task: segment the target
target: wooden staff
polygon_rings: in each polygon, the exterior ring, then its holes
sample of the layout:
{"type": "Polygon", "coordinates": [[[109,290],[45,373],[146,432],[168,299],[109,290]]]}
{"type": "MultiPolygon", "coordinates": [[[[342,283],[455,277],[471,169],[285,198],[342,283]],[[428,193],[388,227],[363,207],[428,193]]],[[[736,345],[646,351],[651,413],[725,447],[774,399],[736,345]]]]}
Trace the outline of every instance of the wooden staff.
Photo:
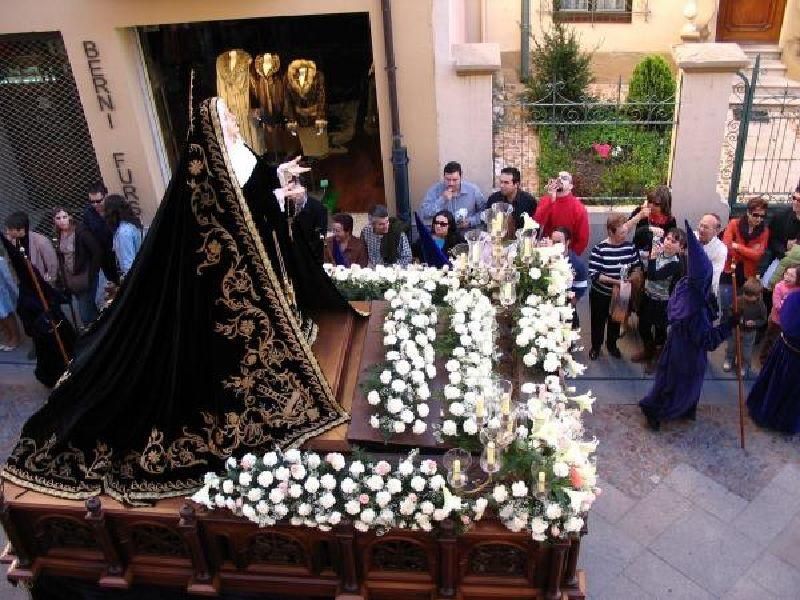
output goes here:
{"type": "MultiPolygon", "coordinates": [[[[742,345],[740,324],[738,321],[735,325],[734,334],[735,338],[736,370],[738,386],[739,416],[740,442],[740,447],[745,450],[744,399],[743,379],[742,366],[742,345]]],[[[731,261],[732,282],[733,292],[733,308],[734,314],[738,314],[738,296],[736,270],[736,260],[734,256],[731,261]]]]}
{"type": "Polygon", "coordinates": [[[62,340],[58,331],[59,324],[55,323],[50,314],[50,309],[49,304],[39,282],[34,269],[27,256],[24,246],[20,245],[18,249],[26,265],[29,274],[32,280],[38,297],[44,309],[45,314],[52,328],[53,334],[65,365],[69,364],[69,358],[62,340]]]}

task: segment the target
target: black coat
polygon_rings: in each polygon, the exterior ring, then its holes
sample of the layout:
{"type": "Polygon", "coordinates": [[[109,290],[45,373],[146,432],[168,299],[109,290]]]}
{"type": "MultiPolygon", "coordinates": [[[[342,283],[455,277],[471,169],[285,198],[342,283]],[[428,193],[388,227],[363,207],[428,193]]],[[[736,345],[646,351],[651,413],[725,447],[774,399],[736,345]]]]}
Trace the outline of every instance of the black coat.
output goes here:
{"type": "Polygon", "coordinates": [[[769,220],[769,233],[768,252],[765,253],[764,264],[768,264],[774,259],[781,259],[786,255],[788,241],[800,238],[800,221],[790,206],[778,209],[769,220]]]}
{"type": "MultiPolygon", "coordinates": [[[[522,190],[519,190],[513,203],[513,213],[517,230],[523,227],[523,220],[522,213],[528,213],[532,218],[535,213],[538,202],[531,194],[522,190]]],[[[498,202],[507,202],[507,199],[498,191],[490,195],[487,201],[487,208],[498,202]]]]}
{"type": "Polygon", "coordinates": [[[327,225],[328,217],[327,210],[323,204],[318,200],[309,195],[304,206],[294,219],[293,226],[295,233],[300,233],[310,248],[314,259],[318,264],[322,264],[324,260],[324,238],[327,232],[327,225]]]}

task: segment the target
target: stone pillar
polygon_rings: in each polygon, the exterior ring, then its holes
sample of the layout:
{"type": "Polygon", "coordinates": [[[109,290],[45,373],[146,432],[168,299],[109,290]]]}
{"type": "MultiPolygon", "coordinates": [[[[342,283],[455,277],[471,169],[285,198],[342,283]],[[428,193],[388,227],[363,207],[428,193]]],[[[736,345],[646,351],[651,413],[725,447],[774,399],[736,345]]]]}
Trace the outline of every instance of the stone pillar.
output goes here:
{"type": "Polygon", "coordinates": [[[673,200],[672,211],[681,225],[686,218],[694,226],[705,212],[714,212],[719,214],[724,224],[729,214],[727,199],[722,197],[717,190],[717,179],[719,175],[724,133],[734,74],[748,65],[748,59],[739,46],[733,43],[694,43],[679,45],[673,48],[673,55],[679,70],[677,124],[673,134],[670,168],[670,178],[673,200]]]}
{"type": "Polygon", "coordinates": [[[438,140],[438,154],[437,177],[426,185],[429,186],[441,178],[442,168],[447,161],[458,161],[462,166],[464,179],[475,183],[485,194],[490,191],[493,179],[492,140],[492,74],[500,68],[500,51],[498,43],[466,43],[464,4],[448,0],[433,0],[434,58],[434,87],[437,117],[435,136],[438,140]]]}

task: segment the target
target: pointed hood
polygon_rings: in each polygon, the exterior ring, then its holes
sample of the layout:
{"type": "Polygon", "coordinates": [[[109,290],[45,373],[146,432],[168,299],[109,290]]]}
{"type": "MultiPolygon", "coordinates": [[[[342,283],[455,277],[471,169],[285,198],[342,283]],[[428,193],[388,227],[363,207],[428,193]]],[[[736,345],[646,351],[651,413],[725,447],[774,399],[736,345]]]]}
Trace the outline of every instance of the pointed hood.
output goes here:
{"type": "Polygon", "coordinates": [[[668,307],[668,317],[670,322],[687,318],[704,309],[708,309],[712,320],[716,317],[715,303],[713,302],[712,281],[713,269],[710,261],[703,247],[698,240],[688,222],[685,220],[685,229],[687,236],[687,274],[677,284],[669,300],[668,307]]]}
{"type": "Polygon", "coordinates": [[[436,267],[440,267],[451,264],[445,252],[437,246],[430,231],[422,221],[417,212],[415,212],[415,217],[418,233],[420,237],[421,256],[422,262],[430,266],[436,267]]]}

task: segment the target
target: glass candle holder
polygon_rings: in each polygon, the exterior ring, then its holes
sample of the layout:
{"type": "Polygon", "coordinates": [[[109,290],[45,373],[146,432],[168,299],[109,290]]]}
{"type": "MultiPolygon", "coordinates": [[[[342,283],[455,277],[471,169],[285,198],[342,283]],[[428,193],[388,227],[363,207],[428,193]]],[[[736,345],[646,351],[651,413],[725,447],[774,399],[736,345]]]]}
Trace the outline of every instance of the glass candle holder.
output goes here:
{"type": "Polygon", "coordinates": [[[469,246],[464,242],[453,247],[450,251],[450,255],[452,259],[452,267],[459,273],[465,272],[468,266],[469,254],[469,246]]]}
{"type": "Polygon", "coordinates": [[[544,470],[544,466],[534,461],[531,467],[531,471],[533,476],[533,486],[532,484],[533,495],[538,499],[543,500],[547,498],[549,494],[549,488],[547,480],[546,471],[544,470]]]}
{"type": "Polygon", "coordinates": [[[454,448],[447,451],[444,455],[442,461],[443,466],[447,469],[447,480],[449,485],[454,489],[461,489],[468,483],[467,472],[472,463],[472,455],[467,451],[460,448],[454,448]]]}
{"type": "Polygon", "coordinates": [[[483,216],[489,234],[493,239],[497,240],[505,237],[508,228],[510,217],[513,211],[513,205],[503,202],[497,202],[484,211],[483,216]]]}
{"type": "Polygon", "coordinates": [[[481,468],[485,473],[490,474],[498,472],[500,470],[502,462],[502,449],[493,441],[488,441],[485,446],[480,458],[480,464],[481,468]]]}
{"type": "Polygon", "coordinates": [[[523,263],[528,264],[533,261],[534,253],[534,249],[536,246],[536,234],[535,230],[519,230],[517,233],[517,255],[523,263]]]}
{"type": "Polygon", "coordinates": [[[468,263],[471,268],[475,268],[480,265],[483,251],[483,232],[479,230],[470,230],[465,233],[464,237],[468,245],[468,263]]]}
{"type": "Polygon", "coordinates": [[[501,306],[510,306],[516,303],[517,299],[517,285],[519,281],[519,272],[515,269],[505,271],[500,281],[498,299],[501,306]]]}
{"type": "Polygon", "coordinates": [[[503,379],[497,379],[495,382],[495,387],[501,413],[504,417],[510,414],[512,407],[512,397],[513,385],[511,381],[503,379]]]}

